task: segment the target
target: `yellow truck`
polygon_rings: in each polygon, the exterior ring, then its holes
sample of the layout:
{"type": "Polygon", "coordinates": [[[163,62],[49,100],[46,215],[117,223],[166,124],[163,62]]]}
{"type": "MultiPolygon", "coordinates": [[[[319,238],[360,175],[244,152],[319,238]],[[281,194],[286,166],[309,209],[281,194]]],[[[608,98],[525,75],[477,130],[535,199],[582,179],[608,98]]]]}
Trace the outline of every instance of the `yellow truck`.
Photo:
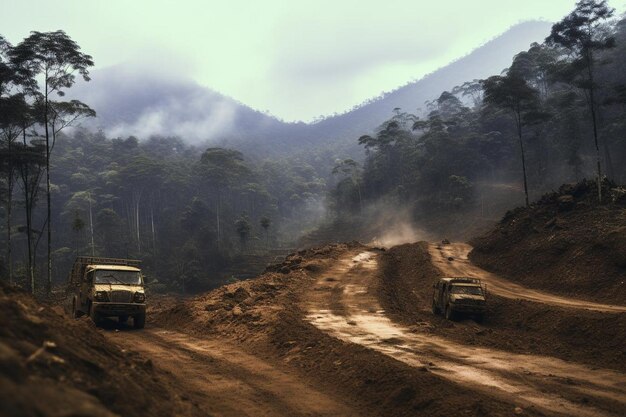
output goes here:
{"type": "Polygon", "coordinates": [[[433,286],[432,310],[434,314],[442,313],[446,319],[453,320],[460,315],[472,315],[477,322],[482,322],[487,308],[486,299],[486,287],[484,287],[479,279],[467,277],[445,277],[440,279],[433,286]]]}
{"type": "Polygon", "coordinates": [[[146,299],[143,278],[140,267],[141,261],[137,260],[81,256],[76,259],[69,277],[69,285],[72,295],[72,315],[77,318],[87,314],[97,325],[104,317],[117,317],[120,323],[125,323],[132,316],[134,328],[142,329],[145,325],[146,311],[146,299]]]}

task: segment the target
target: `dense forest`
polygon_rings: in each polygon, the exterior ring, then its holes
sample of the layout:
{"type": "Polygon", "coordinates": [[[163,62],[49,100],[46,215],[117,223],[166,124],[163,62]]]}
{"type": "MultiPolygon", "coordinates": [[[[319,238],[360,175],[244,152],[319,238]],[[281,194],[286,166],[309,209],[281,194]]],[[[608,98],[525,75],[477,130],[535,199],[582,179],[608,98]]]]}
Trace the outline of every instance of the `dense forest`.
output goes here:
{"type": "Polygon", "coordinates": [[[0,82],[2,145],[1,152],[3,217],[2,232],[5,251],[0,270],[5,279],[39,293],[49,293],[55,284],[62,284],[76,255],[94,255],[142,259],[151,286],[174,290],[199,289],[218,284],[229,278],[228,271],[233,265],[251,263],[244,256],[263,254],[294,242],[293,232],[312,226],[319,217],[326,183],[307,162],[296,158],[285,160],[246,160],[239,151],[221,148],[198,148],[188,145],[180,138],[154,137],[141,141],[134,137],[109,139],[101,133],[71,127],[96,114],[88,105],[76,100],[62,101],[66,90],[74,84],[77,75],[89,80],[89,69],[94,63],[63,31],[46,33],[36,32],[14,47],[1,38],[0,82]]]}
{"type": "Polygon", "coordinates": [[[364,211],[369,217],[368,204],[384,202],[383,207],[406,207],[414,223],[452,234],[474,229],[486,221],[496,220],[508,207],[525,204],[565,182],[574,182],[586,178],[626,183],[626,73],[622,70],[626,64],[626,19],[613,19],[614,12],[603,2],[585,0],[578,3],[576,9],[553,27],[543,44],[533,43],[528,50],[518,53],[508,69],[485,80],[471,80],[441,95],[427,105],[429,113],[421,117],[396,108],[391,118],[373,135],[363,135],[358,141],[366,150],[365,163],[346,159],[334,170],[342,179],[332,193],[333,206],[339,218],[354,218],[364,211]]]}
{"type": "Polygon", "coordinates": [[[0,262],[0,277],[36,292],[49,292],[55,284],[62,284],[76,254],[141,258],[152,287],[177,291],[198,290],[222,283],[234,274],[233,266],[248,263],[255,254],[269,260],[274,250],[293,248],[301,236],[325,221],[332,233],[343,220],[350,219],[350,234],[375,224],[380,230],[396,219],[381,214],[401,213],[405,220],[432,233],[468,233],[496,219],[514,205],[528,204],[539,195],[563,183],[588,178],[626,183],[626,75],[622,70],[626,62],[626,19],[616,20],[605,2],[582,0],[571,14],[555,25],[546,41],[518,54],[507,70],[486,80],[470,80],[427,103],[428,115],[418,115],[397,107],[378,130],[355,139],[366,154],[345,155],[345,147],[308,150],[297,156],[274,158],[231,149],[192,145],[180,137],[107,137],[102,133],[80,128],[79,122],[96,114],[86,103],[62,98],[78,77],[87,80],[94,60],[63,32],[33,33],[14,47],[0,35],[0,184],[2,249],[6,255],[0,262]]]}

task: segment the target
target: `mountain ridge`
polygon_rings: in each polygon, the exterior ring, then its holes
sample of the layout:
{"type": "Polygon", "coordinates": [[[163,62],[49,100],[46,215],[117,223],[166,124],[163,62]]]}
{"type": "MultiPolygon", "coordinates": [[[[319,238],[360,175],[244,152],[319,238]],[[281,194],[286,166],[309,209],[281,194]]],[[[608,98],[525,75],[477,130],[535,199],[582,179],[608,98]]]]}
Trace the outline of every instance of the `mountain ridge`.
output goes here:
{"type": "Polygon", "coordinates": [[[251,147],[261,155],[287,154],[324,145],[338,146],[344,153],[352,155],[358,148],[356,138],[362,134],[369,133],[390,117],[394,108],[398,107],[413,113],[426,101],[435,99],[441,93],[465,82],[486,77],[498,73],[509,65],[514,55],[528,48],[532,42],[540,42],[549,33],[550,23],[543,21],[528,21],[516,25],[471,52],[417,80],[408,82],[394,90],[384,93],[340,114],[330,116],[312,123],[284,121],[273,115],[256,110],[232,98],[185,78],[173,78],[156,74],[134,72],[131,68],[115,67],[94,71],[91,83],[79,83],[70,96],[88,102],[98,113],[98,118],[87,126],[100,128],[110,137],[135,135],[141,139],[152,135],[179,136],[192,143],[235,147],[244,150],[251,147]],[[117,92],[110,90],[111,85],[117,86],[117,92]]]}

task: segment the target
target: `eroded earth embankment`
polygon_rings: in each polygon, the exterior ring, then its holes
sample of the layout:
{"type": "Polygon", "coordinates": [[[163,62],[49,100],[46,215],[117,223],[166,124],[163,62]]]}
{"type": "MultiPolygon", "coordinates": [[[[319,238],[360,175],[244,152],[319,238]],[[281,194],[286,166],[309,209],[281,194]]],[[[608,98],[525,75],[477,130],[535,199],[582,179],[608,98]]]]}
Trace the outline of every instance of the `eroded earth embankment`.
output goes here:
{"type": "Polygon", "coordinates": [[[469,255],[473,263],[525,286],[548,291],[553,294],[610,304],[626,305],[626,189],[604,183],[603,204],[597,204],[597,189],[594,181],[584,181],[578,184],[564,185],[556,192],[545,196],[527,208],[522,207],[509,212],[490,232],[470,241],[475,248],[469,255]]]}
{"type": "MultiPolygon", "coordinates": [[[[135,336],[130,343],[151,355],[151,350],[162,349],[158,362],[190,387],[190,399],[216,415],[254,415],[253,410],[264,410],[261,415],[510,415],[517,412],[527,415],[561,415],[610,416],[626,414],[626,382],[624,361],[625,317],[618,307],[559,297],[538,291],[541,300],[518,299],[511,294],[490,294],[490,312],[481,326],[468,319],[452,323],[430,313],[432,282],[451,268],[458,273],[480,273],[460,252],[457,260],[439,245],[423,243],[401,246],[385,251],[355,244],[335,245],[297,253],[259,278],[227,286],[188,301],[163,300],[153,314],[153,324],[161,327],[135,336]],[[222,385],[210,381],[219,381],[233,388],[217,402],[222,385]],[[297,404],[293,403],[293,392],[308,392],[297,404]],[[196,366],[202,372],[174,372],[196,366]]],[[[110,335],[121,343],[128,343],[121,332],[110,335]]],[[[499,277],[502,289],[513,284],[499,277]]],[[[515,287],[520,295],[527,289],[515,287]]],[[[460,247],[452,244],[450,251],[460,247]]]]}
{"type": "Polygon", "coordinates": [[[10,288],[0,284],[0,415],[9,417],[32,416],[42,417],[73,416],[111,417],[118,416],[206,416],[198,408],[184,398],[184,388],[171,385],[168,378],[163,378],[154,368],[152,360],[133,351],[121,349],[103,336],[88,318],[70,319],[60,306],[50,306],[39,303],[23,291],[10,288]]]}
{"type": "Polygon", "coordinates": [[[58,412],[59,398],[76,398],[76,412],[91,415],[139,415],[139,411],[153,415],[276,416],[437,416],[448,415],[486,416],[535,415],[626,416],[626,378],[625,374],[626,316],[621,305],[586,301],[525,287],[481,270],[468,260],[466,244],[430,244],[423,242],[382,250],[358,244],[339,244],[297,252],[256,279],[235,283],[194,298],[155,297],[150,300],[151,309],[146,330],[137,332],[112,320],[96,330],[87,319],[68,320],[58,308],[43,307],[21,293],[2,292],[1,363],[3,410],[16,410],[25,403],[23,415],[56,415],[42,413],[33,395],[50,403],[49,412],[58,412]],[[483,325],[468,319],[452,322],[431,313],[432,284],[439,276],[453,274],[474,275],[486,280],[489,290],[489,310],[483,325]]]}

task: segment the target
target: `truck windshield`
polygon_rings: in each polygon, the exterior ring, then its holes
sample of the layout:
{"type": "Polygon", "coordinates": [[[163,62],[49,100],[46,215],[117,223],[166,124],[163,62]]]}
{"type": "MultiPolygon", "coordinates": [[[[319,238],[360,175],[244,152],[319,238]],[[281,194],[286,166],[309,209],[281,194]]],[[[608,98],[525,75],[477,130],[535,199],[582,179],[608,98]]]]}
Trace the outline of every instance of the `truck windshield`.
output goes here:
{"type": "Polygon", "coordinates": [[[107,270],[96,270],[95,275],[95,283],[113,284],[132,285],[141,285],[141,278],[139,272],[135,271],[107,270]]]}
{"type": "Polygon", "coordinates": [[[483,295],[483,293],[481,287],[477,286],[457,286],[453,285],[451,288],[450,293],[455,294],[481,295],[483,295]]]}

